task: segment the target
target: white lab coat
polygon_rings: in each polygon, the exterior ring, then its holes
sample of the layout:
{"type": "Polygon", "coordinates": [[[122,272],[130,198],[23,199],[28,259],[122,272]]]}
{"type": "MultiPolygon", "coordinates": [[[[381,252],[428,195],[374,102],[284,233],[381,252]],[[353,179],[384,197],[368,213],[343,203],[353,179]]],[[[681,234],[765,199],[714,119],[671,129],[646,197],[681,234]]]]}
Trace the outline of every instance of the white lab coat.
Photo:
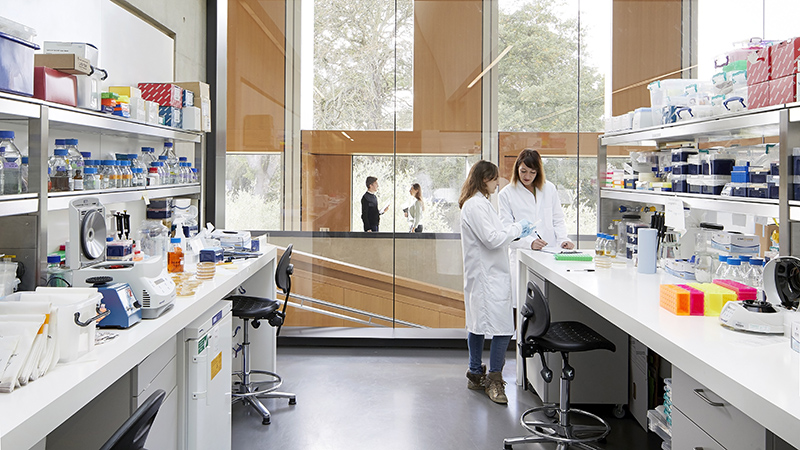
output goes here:
{"type": "Polygon", "coordinates": [[[537,191],[536,196],[523,186],[521,182],[509,184],[502,189],[499,195],[499,210],[502,223],[506,226],[524,219],[536,224],[535,233],[511,243],[508,256],[512,275],[514,304],[517,305],[517,282],[518,278],[517,257],[517,249],[523,249],[530,250],[532,242],[537,238],[536,233],[550,246],[560,247],[564,242],[569,242],[563,210],[560,203],[557,190],[553,183],[546,180],[542,189],[537,191]]]}
{"type": "Polygon", "coordinates": [[[464,285],[466,329],[473,334],[484,335],[488,338],[495,336],[506,336],[514,334],[513,311],[508,255],[508,244],[523,232],[519,224],[503,225],[496,211],[488,199],[479,192],[464,203],[461,210],[461,231],[462,253],[464,261],[464,285]]]}

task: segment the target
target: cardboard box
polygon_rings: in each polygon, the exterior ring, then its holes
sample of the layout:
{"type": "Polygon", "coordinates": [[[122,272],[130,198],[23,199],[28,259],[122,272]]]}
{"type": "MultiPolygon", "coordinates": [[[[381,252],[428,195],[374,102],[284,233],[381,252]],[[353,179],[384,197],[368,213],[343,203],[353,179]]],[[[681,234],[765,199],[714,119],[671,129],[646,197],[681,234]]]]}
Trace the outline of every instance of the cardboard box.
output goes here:
{"type": "Polygon", "coordinates": [[[43,100],[73,106],[77,106],[77,84],[76,77],[47,67],[34,67],[34,97],[43,100]]]}
{"type": "Polygon", "coordinates": [[[800,59],[800,38],[792,38],[772,46],[771,54],[771,79],[776,79],[788,76],[796,73],[798,57],[800,59]]]}
{"type": "Polygon", "coordinates": [[[130,118],[130,104],[128,103],[118,103],[114,108],[114,109],[112,114],[118,116],[128,118],[130,118]]]}
{"type": "Polygon", "coordinates": [[[196,131],[202,131],[202,122],[201,109],[193,106],[188,107],[184,107],[182,111],[183,115],[182,120],[183,129],[187,130],[196,131]]]}
{"type": "Polygon", "coordinates": [[[778,230],[778,226],[774,224],[763,225],[756,222],[755,227],[755,234],[759,239],[760,250],[761,249],[759,256],[762,257],[764,256],[764,252],[769,251],[771,245],[771,241],[770,237],[774,231],[778,230]]]}
{"type": "Polygon", "coordinates": [[[169,106],[159,106],[159,117],[163,118],[163,125],[172,127],[177,128],[182,128],[182,118],[181,109],[169,106]]]}
{"type": "Polygon", "coordinates": [[[747,72],[747,82],[748,86],[770,80],[771,74],[771,47],[765,47],[756,51],[755,61],[748,61],[747,72]]]}
{"type": "Polygon", "coordinates": [[[171,83],[139,83],[138,87],[141,91],[141,95],[144,99],[156,102],[163,107],[167,107],[182,108],[183,100],[183,88],[171,83]]]}
{"type": "Polygon", "coordinates": [[[770,81],[766,81],[755,84],[748,84],[748,109],[755,109],[771,105],[770,90],[770,81]]]}
{"type": "Polygon", "coordinates": [[[108,91],[116,93],[120,95],[128,96],[130,98],[141,98],[142,96],[140,88],[129,86],[111,86],[108,91]]]}
{"type": "Polygon", "coordinates": [[[768,82],[769,84],[770,105],[777,105],[795,102],[796,96],[796,85],[797,87],[796,75],[791,75],[780,78],[774,79],[768,82]]]}
{"type": "Polygon", "coordinates": [[[747,254],[759,252],[759,236],[722,231],[720,232],[713,232],[711,238],[711,243],[713,248],[730,252],[747,254]]]}
{"type": "Polygon", "coordinates": [[[183,95],[183,107],[189,107],[194,106],[194,95],[193,91],[188,90],[184,88],[183,95]]]}
{"type": "Polygon", "coordinates": [[[145,100],[145,111],[146,123],[156,125],[161,123],[160,118],[159,110],[159,106],[156,102],[150,101],[145,100]]]}
{"type": "Polygon", "coordinates": [[[43,44],[43,50],[45,54],[75,54],[83,58],[88,59],[91,65],[96,67],[98,66],[99,52],[97,47],[89,43],[46,41],[43,44]]]}
{"type": "Polygon", "coordinates": [[[38,67],[41,66],[51,68],[66,73],[78,75],[88,75],[93,71],[89,60],[74,54],[36,54],[34,57],[34,65],[38,67]]]}
{"type": "Polygon", "coordinates": [[[198,81],[193,81],[189,82],[175,82],[174,84],[178,85],[184,89],[192,91],[196,97],[206,98],[210,99],[210,86],[206,83],[198,81]]]}

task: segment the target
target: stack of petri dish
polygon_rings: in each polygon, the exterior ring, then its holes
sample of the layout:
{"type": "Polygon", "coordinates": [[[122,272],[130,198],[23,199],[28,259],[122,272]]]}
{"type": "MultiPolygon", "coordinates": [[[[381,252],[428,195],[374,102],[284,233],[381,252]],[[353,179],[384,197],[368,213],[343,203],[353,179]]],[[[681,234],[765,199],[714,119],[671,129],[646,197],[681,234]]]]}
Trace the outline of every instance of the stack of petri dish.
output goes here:
{"type": "Polygon", "coordinates": [[[215,272],[215,263],[206,261],[207,262],[201,262],[197,264],[196,278],[200,280],[209,280],[214,278],[215,272]]]}

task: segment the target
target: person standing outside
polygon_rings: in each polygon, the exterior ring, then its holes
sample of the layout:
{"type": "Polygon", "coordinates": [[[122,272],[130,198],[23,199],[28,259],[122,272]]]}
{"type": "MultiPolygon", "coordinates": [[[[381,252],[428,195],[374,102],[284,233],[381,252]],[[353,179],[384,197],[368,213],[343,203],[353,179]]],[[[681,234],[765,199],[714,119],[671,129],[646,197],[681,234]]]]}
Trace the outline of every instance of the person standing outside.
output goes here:
{"type": "Polygon", "coordinates": [[[533,230],[530,222],[524,220],[517,223],[503,224],[488,197],[497,190],[499,172],[497,166],[490,162],[481,160],[474,165],[462,187],[459,199],[459,206],[461,210],[461,237],[464,272],[464,288],[466,327],[468,332],[469,366],[466,376],[468,380],[467,387],[474,390],[483,389],[492,401],[501,404],[507,404],[502,373],[507,349],[514,330],[511,284],[507,253],[509,244],[515,239],[527,236],[533,230]],[[489,371],[486,375],[486,366],[481,363],[484,339],[491,338],[489,371]]]}
{"type": "Polygon", "coordinates": [[[422,216],[425,208],[421,192],[421,187],[418,183],[414,183],[411,187],[409,193],[415,199],[411,205],[404,210],[405,217],[410,221],[410,232],[422,233],[423,229],[423,225],[421,223],[422,216]]]}
{"type": "Polygon", "coordinates": [[[366,179],[367,192],[362,196],[361,201],[362,212],[361,217],[363,224],[364,232],[379,232],[379,227],[380,217],[388,208],[388,204],[381,212],[379,209],[377,197],[375,194],[378,189],[378,182],[376,177],[372,176],[368,176],[366,179]]]}

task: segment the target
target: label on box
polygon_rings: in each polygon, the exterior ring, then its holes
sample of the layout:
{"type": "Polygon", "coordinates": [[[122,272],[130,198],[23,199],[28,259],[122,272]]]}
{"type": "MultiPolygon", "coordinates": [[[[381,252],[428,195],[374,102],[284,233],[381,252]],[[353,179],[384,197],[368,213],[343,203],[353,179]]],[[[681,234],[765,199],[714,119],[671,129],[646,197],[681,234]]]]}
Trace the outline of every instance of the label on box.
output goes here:
{"type": "Polygon", "coordinates": [[[194,94],[192,91],[184,89],[183,94],[183,107],[189,107],[194,106],[194,94]]]}
{"type": "Polygon", "coordinates": [[[747,71],[747,84],[750,85],[767,81],[770,79],[771,71],[770,65],[771,63],[771,55],[770,51],[771,47],[765,47],[756,51],[753,57],[748,60],[747,71]]]}
{"type": "Polygon", "coordinates": [[[748,85],[748,109],[755,109],[771,105],[770,104],[771,99],[770,96],[770,82],[766,81],[760,83],[748,85]]]}
{"type": "Polygon", "coordinates": [[[163,120],[163,125],[172,127],[177,128],[181,128],[182,122],[182,117],[181,110],[177,108],[166,106],[161,106],[159,109],[159,115],[163,120]]]}
{"type": "Polygon", "coordinates": [[[207,132],[211,132],[211,114],[210,110],[211,106],[210,100],[206,98],[201,98],[200,102],[201,108],[202,131],[207,132]]]}
{"type": "Polygon", "coordinates": [[[167,106],[177,108],[181,108],[182,106],[183,89],[176,85],[169,83],[139,83],[138,87],[141,91],[141,95],[144,99],[156,102],[163,107],[167,106]]]}
{"type": "Polygon", "coordinates": [[[770,87],[769,85],[770,105],[776,105],[794,102],[796,97],[796,75],[791,75],[769,81],[770,87]]]}
{"type": "Polygon", "coordinates": [[[771,47],[771,79],[776,79],[788,76],[796,72],[798,56],[800,56],[800,38],[792,38],[771,47]]]}

